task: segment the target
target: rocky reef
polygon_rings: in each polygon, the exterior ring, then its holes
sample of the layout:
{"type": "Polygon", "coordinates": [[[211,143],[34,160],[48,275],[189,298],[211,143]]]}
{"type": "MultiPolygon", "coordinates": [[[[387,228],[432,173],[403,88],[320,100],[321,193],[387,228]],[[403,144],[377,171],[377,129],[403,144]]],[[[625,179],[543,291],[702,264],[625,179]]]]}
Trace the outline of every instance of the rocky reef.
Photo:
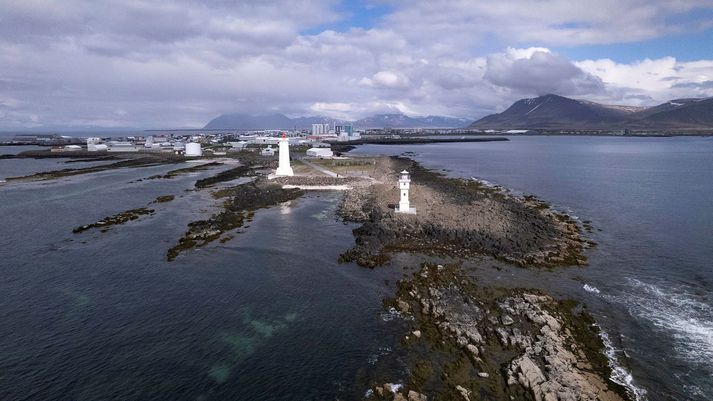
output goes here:
{"type": "Polygon", "coordinates": [[[122,168],[133,168],[155,166],[159,165],[177,163],[182,161],[174,157],[158,155],[136,155],[135,157],[123,156],[128,159],[112,163],[95,166],[80,168],[71,168],[37,173],[25,176],[15,177],[9,177],[5,179],[8,181],[44,181],[61,178],[110,170],[122,168]]]}
{"type": "Polygon", "coordinates": [[[173,201],[175,199],[175,195],[160,195],[159,197],[158,195],[152,203],[165,203],[173,201]]]}
{"type": "Polygon", "coordinates": [[[343,254],[341,260],[346,262],[353,261],[360,265],[372,267],[388,262],[391,252],[404,251],[459,257],[487,255],[521,266],[538,266],[545,267],[586,264],[586,257],[583,252],[591,243],[581,236],[579,225],[566,215],[557,213],[534,197],[521,198],[509,194],[499,188],[487,186],[477,181],[451,178],[424,168],[414,161],[406,158],[380,158],[377,164],[377,176],[374,182],[357,185],[345,194],[337,213],[346,221],[362,223],[354,231],[356,246],[343,254]],[[417,208],[417,215],[397,214],[392,209],[398,198],[396,172],[406,169],[410,172],[412,181],[410,195],[412,206],[417,208]]]}
{"type": "Polygon", "coordinates": [[[217,198],[227,198],[223,203],[223,211],[215,214],[205,220],[194,221],[188,224],[188,229],[176,245],[167,251],[167,260],[172,261],[182,252],[189,249],[201,247],[221,238],[224,234],[241,227],[246,221],[250,219],[256,210],[276,205],[302,196],[303,192],[297,189],[284,189],[278,184],[271,183],[264,179],[260,179],[248,183],[232,187],[224,188],[212,194],[217,198]]]}
{"type": "Polygon", "coordinates": [[[143,207],[125,211],[108,217],[106,217],[93,223],[77,227],[73,229],[74,234],[89,230],[93,228],[99,228],[103,233],[111,226],[123,224],[129,221],[137,220],[143,215],[152,215],[156,210],[143,207]]]}
{"type": "MultiPolygon", "coordinates": [[[[577,303],[557,300],[536,290],[493,288],[479,285],[456,265],[425,264],[412,278],[399,282],[396,298],[386,301],[387,306],[411,318],[412,326],[403,343],[411,350],[409,382],[402,388],[404,394],[413,394],[430,399],[479,400],[622,400],[629,398],[624,388],[607,379],[611,373],[592,319],[577,303]]],[[[397,399],[395,392],[378,391],[375,387],[369,394],[370,399],[397,399]]]]}
{"type": "Polygon", "coordinates": [[[212,176],[202,179],[196,181],[195,186],[198,189],[208,188],[217,184],[234,180],[243,177],[248,177],[262,175],[267,175],[266,172],[277,168],[277,160],[274,158],[265,158],[260,156],[253,152],[245,151],[241,151],[236,154],[240,161],[241,165],[234,168],[222,171],[212,176]]]}
{"type": "MultiPolygon", "coordinates": [[[[209,169],[223,165],[223,163],[217,162],[209,162],[207,163],[199,164],[189,167],[179,169],[171,170],[164,174],[155,175],[145,178],[146,180],[159,179],[171,179],[181,175],[205,170],[209,169]]],[[[140,179],[136,181],[141,181],[145,179],[140,179]]]]}

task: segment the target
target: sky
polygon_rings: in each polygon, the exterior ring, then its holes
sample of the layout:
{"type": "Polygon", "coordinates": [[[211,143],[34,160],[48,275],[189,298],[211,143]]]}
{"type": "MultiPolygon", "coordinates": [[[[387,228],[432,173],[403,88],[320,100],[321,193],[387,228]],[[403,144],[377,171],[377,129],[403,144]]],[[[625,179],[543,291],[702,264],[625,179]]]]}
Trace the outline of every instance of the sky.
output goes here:
{"type": "Polygon", "coordinates": [[[283,113],[289,116],[323,115],[343,119],[356,119],[379,113],[402,113],[413,116],[440,115],[475,119],[504,109],[518,99],[552,93],[604,103],[649,107],[676,98],[713,96],[713,0],[520,0],[498,1],[456,0],[242,0],[170,0],[0,0],[0,130],[75,128],[200,128],[218,114],[233,112],[249,114],[283,113]]]}

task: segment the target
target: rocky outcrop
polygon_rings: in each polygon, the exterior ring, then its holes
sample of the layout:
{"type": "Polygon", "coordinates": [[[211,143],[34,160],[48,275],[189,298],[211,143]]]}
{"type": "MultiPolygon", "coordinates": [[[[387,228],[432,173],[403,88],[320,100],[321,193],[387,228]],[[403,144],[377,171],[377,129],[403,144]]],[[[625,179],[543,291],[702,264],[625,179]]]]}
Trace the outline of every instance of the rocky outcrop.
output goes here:
{"type": "Polygon", "coordinates": [[[204,246],[220,238],[223,234],[243,226],[244,222],[252,216],[257,209],[270,207],[302,196],[303,192],[297,189],[282,189],[280,185],[266,182],[265,180],[258,180],[233,187],[223,188],[212,195],[219,198],[229,198],[223,202],[224,210],[211,216],[210,218],[189,223],[188,229],[176,245],[167,251],[167,260],[172,261],[183,251],[194,248],[204,246]]]}
{"type": "Polygon", "coordinates": [[[127,222],[139,219],[143,215],[152,215],[156,210],[143,207],[125,211],[111,216],[109,216],[90,224],[80,226],[73,229],[73,233],[80,233],[94,228],[98,228],[103,232],[107,231],[111,226],[123,224],[127,222]]]}
{"type": "Polygon", "coordinates": [[[369,391],[365,399],[371,400],[405,401],[427,401],[428,397],[425,395],[412,390],[404,391],[402,384],[386,383],[385,384],[376,386],[369,391]]]}
{"type": "Polygon", "coordinates": [[[401,311],[414,317],[414,328],[424,334],[410,342],[426,348],[425,358],[432,367],[432,372],[426,380],[413,376],[408,388],[421,392],[421,383],[429,382],[432,389],[434,381],[441,383],[434,392],[435,398],[474,400],[485,399],[533,399],[537,401],[568,400],[622,400],[628,397],[623,388],[608,380],[611,373],[602,353],[603,345],[588,315],[575,315],[572,311],[573,303],[556,300],[535,290],[520,290],[489,288],[481,288],[455,266],[425,265],[413,279],[399,282],[398,296],[393,302],[401,311]]]}

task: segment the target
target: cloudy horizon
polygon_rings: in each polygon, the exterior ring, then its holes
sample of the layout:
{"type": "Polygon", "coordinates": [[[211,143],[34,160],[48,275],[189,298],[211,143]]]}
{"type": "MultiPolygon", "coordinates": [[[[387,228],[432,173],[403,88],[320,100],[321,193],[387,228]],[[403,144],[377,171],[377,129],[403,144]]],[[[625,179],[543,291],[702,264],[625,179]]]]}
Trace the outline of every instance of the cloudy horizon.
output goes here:
{"type": "Polygon", "coordinates": [[[379,113],[402,113],[413,116],[438,115],[475,119],[501,111],[518,99],[551,93],[611,104],[650,106],[676,98],[713,96],[713,1],[688,0],[668,1],[619,0],[590,2],[561,0],[493,2],[477,1],[286,1],[115,1],[93,2],[82,1],[0,0],[0,130],[59,127],[136,128],[199,128],[220,113],[281,113],[291,116],[319,115],[352,120],[379,113]]]}

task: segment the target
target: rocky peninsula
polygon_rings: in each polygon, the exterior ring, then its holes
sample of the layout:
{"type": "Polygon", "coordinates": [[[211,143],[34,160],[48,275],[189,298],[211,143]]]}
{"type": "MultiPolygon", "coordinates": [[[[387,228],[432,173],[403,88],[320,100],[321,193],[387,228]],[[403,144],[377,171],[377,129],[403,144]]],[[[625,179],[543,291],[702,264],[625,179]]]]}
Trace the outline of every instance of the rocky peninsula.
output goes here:
{"type": "Polygon", "coordinates": [[[476,255],[488,255],[517,265],[546,267],[587,264],[584,250],[592,244],[581,236],[579,224],[568,216],[551,210],[548,205],[532,197],[515,197],[498,188],[487,186],[478,181],[449,178],[441,174],[424,168],[414,161],[406,158],[379,158],[374,170],[374,180],[361,183],[346,193],[339,207],[339,214],[345,221],[361,223],[360,227],[354,230],[356,246],[342,255],[342,261],[372,267],[388,262],[391,252],[403,251],[435,254],[444,256],[465,257],[476,255]],[[408,170],[412,177],[411,202],[419,210],[416,215],[398,214],[393,211],[393,205],[397,200],[397,171],[408,170]]]}
{"type": "MultiPolygon", "coordinates": [[[[356,245],[341,256],[341,261],[372,267],[388,265],[393,254],[400,251],[423,256],[425,260],[456,260],[455,264],[424,263],[413,277],[398,281],[396,297],[385,301],[386,308],[400,314],[411,326],[402,341],[410,357],[407,383],[372,384],[365,399],[419,401],[429,399],[478,400],[522,399],[527,400],[622,400],[632,398],[622,386],[610,380],[611,368],[594,320],[578,302],[556,299],[536,289],[506,289],[478,283],[456,261],[497,259],[525,268],[549,268],[587,264],[585,249],[595,245],[582,234],[591,227],[554,210],[534,196],[514,196],[501,188],[486,185],[478,181],[452,178],[424,168],[411,159],[399,157],[377,157],[367,179],[352,180],[339,205],[338,214],[346,222],[360,223],[353,231],[356,245]],[[394,213],[394,203],[398,200],[397,175],[402,169],[411,173],[410,203],[417,208],[417,215],[394,213]]],[[[297,182],[301,179],[287,179],[286,182],[297,182]]]]}

